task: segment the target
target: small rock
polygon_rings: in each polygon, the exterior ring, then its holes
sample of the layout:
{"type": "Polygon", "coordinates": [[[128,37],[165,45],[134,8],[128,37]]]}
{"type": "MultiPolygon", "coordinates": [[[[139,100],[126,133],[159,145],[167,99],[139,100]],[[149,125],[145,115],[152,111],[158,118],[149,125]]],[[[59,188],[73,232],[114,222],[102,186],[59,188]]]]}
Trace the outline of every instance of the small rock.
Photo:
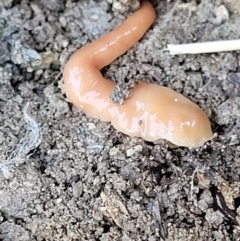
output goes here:
{"type": "Polygon", "coordinates": [[[72,192],[73,190],[73,196],[77,198],[80,197],[83,191],[83,188],[81,183],[75,183],[71,186],[73,186],[72,192]]]}
{"type": "Polygon", "coordinates": [[[60,16],[59,20],[61,24],[65,29],[67,22],[67,21],[65,17],[64,16],[60,16]]]}
{"type": "Polygon", "coordinates": [[[60,204],[62,202],[62,198],[58,198],[56,201],[57,204],[60,204]]]}
{"type": "Polygon", "coordinates": [[[63,40],[62,45],[65,49],[69,44],[69,41],[67,40],[63,40]]]}
{"type": "Polygon", "coordinates": [[[2,132],[0,130],[0,144],[2,144],[4,140],[4,136],[2,132]]]}
{"type": "Polygon", "coordinates": [[[0,223],[2,223],[4,219],[1,213],[0,214],[0,223]]]}
{"type": "Polygon", "coordinates": [[[224,6],[226,5],[220,5],[216,10],[215,12],[216,16],[216,22],[217,24],[221,24],[225,21],[228,21],[229,17],[229,13],[226,7],[224,6]]]}
{"type": "Polygon", "coordinates": [[[143,148],[141,145],[137,145],[137,146],[131,148],[126,151],[127,158],[128,157],[129,157],[136,153],[137,151],[138,153],[142,152],[143,148]]]}

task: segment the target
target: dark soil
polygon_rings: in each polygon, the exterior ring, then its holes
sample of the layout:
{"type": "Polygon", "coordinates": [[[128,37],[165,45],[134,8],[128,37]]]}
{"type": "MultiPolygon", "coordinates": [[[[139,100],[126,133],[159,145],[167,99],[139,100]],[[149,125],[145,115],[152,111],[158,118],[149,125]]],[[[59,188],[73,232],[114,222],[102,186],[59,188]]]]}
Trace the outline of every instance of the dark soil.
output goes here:
{"type": "Polygon", "coordinates": [[[67,102],[62,86],[61,71],[70,54],[82,46],[108,32],[118,25],[139,6],[139,2],[132,0],[91,0],[87,1],[61,0],[0,0],[0,220],[0,240],[8,241],[87,240],[106,241],[149,240],[184,241],[189,240],[214,241],[240,241],[240,58],[240,52],[233,52],[193,55],[170,56],[166,49],[168,43],[187,43],[240,38],[240,5],[238,0],[211,0],[153,1],[157,14],[157,20],[141,41],[125,54],[103,70],[104,76],[118,83],[120,97],[136,81],[140,79],[167,86],[181,93],[203,108],[210,118],[213,129],[217,136],[214,140],[198,150],[177,147],[161,140],[155,143],[150,143],[138,138],[131,138],[118,132],[109,124],[87,116],[67,102]]]}

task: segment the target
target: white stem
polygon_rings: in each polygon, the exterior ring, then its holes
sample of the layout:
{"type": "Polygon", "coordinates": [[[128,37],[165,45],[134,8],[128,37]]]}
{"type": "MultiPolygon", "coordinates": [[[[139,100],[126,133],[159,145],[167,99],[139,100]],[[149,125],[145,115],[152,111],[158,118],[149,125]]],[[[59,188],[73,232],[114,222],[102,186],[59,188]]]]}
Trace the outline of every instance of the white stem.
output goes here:
{"type": "Polygon", "coordinates": [[[225,41],[206,42],[200,43],[180,44],[169,44],[167,47],[170,52],[171,55],[188,54],[192,54],[211,53],[216,52],[231,51],[240,50],[240,40],[227,40],[225,41]]]}

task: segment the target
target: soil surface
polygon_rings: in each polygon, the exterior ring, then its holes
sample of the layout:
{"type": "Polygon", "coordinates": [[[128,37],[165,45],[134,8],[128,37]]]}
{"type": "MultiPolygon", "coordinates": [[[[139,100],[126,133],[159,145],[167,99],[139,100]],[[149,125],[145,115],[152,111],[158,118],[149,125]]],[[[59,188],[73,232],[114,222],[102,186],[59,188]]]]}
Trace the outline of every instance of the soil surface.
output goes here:
{"type": "Polygon", "coordinates": [[[131,138],[116,131],[110,124],[87,116],[67,101],[63,89],[61,71],[70,54],[87,43],[110,31],[140,6],[139,2],[132,0],[91,0],[87,1],[63,0],[0,0],[0,220],[0,240],[8,241],[87,240],[105,241],[150,240],[183,241],[202,240],[235,241],[240,240],[240,69],[240,52],[233,52],[193,55],[170,56],[166,48],[167,44],[198,42],[240,38],[240,5],[238,0],[204,0],[152,1],[157,13],[157,18],[153,25],[140,42],[102,71],[103,75],[117,83],[120,96],[139,79],[170,87],[197,103],[208,115],[211,121],[213,130],[217,135],[213,141],[196,150],[174,146],[162,140],[153,143],[147,142],[139,138],[131,138]]]}

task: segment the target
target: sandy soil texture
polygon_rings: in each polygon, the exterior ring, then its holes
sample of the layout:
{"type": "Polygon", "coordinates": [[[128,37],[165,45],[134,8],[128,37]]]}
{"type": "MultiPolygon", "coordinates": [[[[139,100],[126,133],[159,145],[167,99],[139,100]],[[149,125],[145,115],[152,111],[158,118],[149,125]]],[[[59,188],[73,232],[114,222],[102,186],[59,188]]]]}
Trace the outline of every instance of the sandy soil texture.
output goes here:
{"type": "Polygon", "coordinates": [[[146,142],[138,138],[131,138],[118,132],[109,124],[87,116],[67,102],[63,89],[61,70],[70,54],[82,46],[108,32],[118,25],[139,6],[139,0],[133,0],[0,0],[0,240],[9,241],[58,241],[94,240],[99,241],[157,240],[176,241],[240,241],[240,68],[240,52],[230,52],[210,54],[170,56],[166,49],[167,44],[197,42],[240,38],[240,5],[238,0],[188,0],[176,1],[158,0],[152,1],[157,13],[156,21],[140,42],[102,71],[104,76],[118,83],[118,90],[127,91],[129,86],[139,79],[170,87],[186,96],[205,110],[211,120],[213,131],[219,134],[212,142],[198,150],[177,147],[161,140],[154,143],[146,142]]]}

